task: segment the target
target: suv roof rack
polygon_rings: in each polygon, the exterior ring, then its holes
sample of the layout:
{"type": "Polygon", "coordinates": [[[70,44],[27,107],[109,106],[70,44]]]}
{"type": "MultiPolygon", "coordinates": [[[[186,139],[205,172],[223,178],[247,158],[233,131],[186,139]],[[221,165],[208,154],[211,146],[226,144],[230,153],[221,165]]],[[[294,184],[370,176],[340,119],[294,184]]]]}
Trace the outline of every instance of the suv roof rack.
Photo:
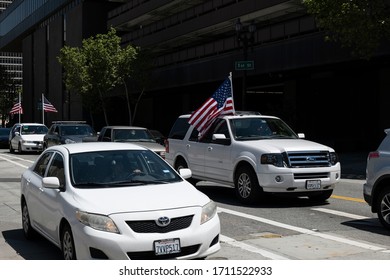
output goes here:
{"type": "Polygon", "coordinates": [[[68,124],[75,123],[80,123],[84,124],[87,122],[85,121],[52,121],[53,124],[65,124],[70,123],[68,124]]]}
{"type": "Polygon", "coordinates": [[[261,114],[260,112],[252,111],[237,111],[236,110],[235,115],[261,115],[261,114]]]}

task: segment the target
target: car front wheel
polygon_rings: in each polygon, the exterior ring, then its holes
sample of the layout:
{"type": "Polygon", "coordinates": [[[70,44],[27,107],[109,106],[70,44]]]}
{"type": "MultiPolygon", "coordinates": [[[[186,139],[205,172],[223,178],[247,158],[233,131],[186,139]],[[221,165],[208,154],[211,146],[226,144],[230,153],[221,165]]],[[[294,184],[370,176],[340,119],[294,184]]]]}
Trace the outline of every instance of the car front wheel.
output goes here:
{"type": "Polygon", "coordinates": [[[74,243],[73,235],[70,226],[67,224],[65,224],[62,230],[61,235],[61,246],[64,260],[76,260],[76,253],[74,243]]]}
{"type": "Polygon", "coordinates": [[[260,200],[261,196],[261,190],[255,173],[251,167],[245,166],[241,166],[237,171],[235,178],[235,188],[236,194],[239,200],[245,204],[249,204],[253,203],[257,200],[260,200]]]}
{"type": "Polygon", "coordinates": [[[12,146],[11,141],[9,144],[9,149],[10,153],[14,153],[15,151],[13,147],[12,146]]]}
{"type": "Polygon", "coordinates": [[[377,202],[377,214],[380,221],[385,228],[390,229],[390,187],[385,187],[380,193],[377,202]]]}

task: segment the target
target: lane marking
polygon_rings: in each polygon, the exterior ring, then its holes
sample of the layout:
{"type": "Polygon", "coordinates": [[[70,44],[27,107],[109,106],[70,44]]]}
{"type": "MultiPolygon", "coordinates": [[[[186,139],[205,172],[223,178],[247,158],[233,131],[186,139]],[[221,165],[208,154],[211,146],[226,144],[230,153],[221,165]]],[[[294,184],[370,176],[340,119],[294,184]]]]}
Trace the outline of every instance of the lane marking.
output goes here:
{"type": "Polygon", "coordinates": [[[287,258],[282,256],[254,246],[241,242],[229,237],[222,235],[220,235],[220,240],[223,242],[235,247],[254,253],[259,254],[267,258],[274,260],[290,260],[287,258]]]}
{"type": "Polygon", "coordinates": [[[219,211],[233,215],[257,221],[263,223],[286,229],[294,231],[301,233],[319,237],[328,240],[336,241],[337,242],[354,246],[373,251],[384,251],[389,249],[377,246],[345,238],[341,237],[334,236],[329,234],[322,233],[307,229],[295,226],[290,225],[260,217],[228,209],[218,207],[219,211]]]}
{"type": "Polygon", "coordinates": [[[311,210],[327,213],[339,216],[347,217],[348,218],[360,220],[361,219],[370,219],[373,217],[369,217],[358,215],[353,214],[345,212],[334,210],[322,208],[311,208],[311,210]]]}
{"type": "Polygon", "coordinates": [[[359,198],[355,198],[343,196],[336,195],[332,195],[331,198],[344,200],[357,202],[366,203],[364,199],[359,198]]]}
{"type": "MultiPolygon", "coordinates": [[[[29,166],[24,165],[14,161],[10,159],[3,156],[0,156],[0,159],[2,159],[6,161],[19,166],[24,168],[28,168],[29,166]]],[[[23,158],[12,157],[15,158],[19,159],[30,162],[32,161],[21,159],[23,158]]]]}

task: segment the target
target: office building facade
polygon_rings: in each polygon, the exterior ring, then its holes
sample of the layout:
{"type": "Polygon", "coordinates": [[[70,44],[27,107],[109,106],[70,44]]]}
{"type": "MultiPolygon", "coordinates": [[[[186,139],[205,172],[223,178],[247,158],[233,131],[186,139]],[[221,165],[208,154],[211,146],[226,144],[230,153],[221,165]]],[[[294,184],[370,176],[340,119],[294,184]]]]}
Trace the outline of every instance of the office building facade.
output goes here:
{"type": "MultiPolygon", "coordinates": [[[[324,42],[324,33],[317,28],[315,21],[306,11],[299,0],[272,0],[268,1],[248,0],[172,0],[136,0],[122,1],[66,0],[50,1],[40,0],[22,1],[16,0],[0,18],[0,50],[23,51],[23,100],[32,106],[26,110],[26,118],[32,121],[40,121],[41,113],[34,108],[43,92],[60,113],[47,115],[47,121],[85,119],[91,122],[89,114],[82,105],[80,96],[66,91],[62,81],[63,71],[57,59],[60,50],[64,45],[81,46],[82,40],[98,33],[105,33],[112,26],[122,38],[123,45],[130,44],[149,50],[154,58],[154,68],[151,81],[139,104],[134,124],[160,130],[166,134],[177,115],[195,110],[211,95],[228,75],[232,73],[236,109],[253,110],[282,117],[298,132],[304,132],[307,138],[332,146],[339,150],[373,149],[383,135],[383,129],[390,126],[389,114],[386,108],[389,102],[390,83],[386,78],[390,73],[389,48],[382,48],[368,61],[352,57],[349,50],[342,48],[338,44],[324,42]]],[[[124,102],[114,97],[108,111],[111,124],[127,124],[127,108],[124,102]]],[[[94,125],[97,130],[104,124],[101,119],[94,118],[94,125]]]]}

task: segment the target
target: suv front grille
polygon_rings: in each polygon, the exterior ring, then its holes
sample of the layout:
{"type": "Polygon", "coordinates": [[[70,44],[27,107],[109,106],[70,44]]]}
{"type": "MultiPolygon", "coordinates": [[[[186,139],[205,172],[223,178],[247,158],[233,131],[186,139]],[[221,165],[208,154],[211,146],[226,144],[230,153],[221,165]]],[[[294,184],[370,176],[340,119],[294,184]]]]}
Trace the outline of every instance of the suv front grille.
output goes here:
{"type": "Polygon", "coordinates": [[[321,167],[327,167],[331,166],[329,152],[327,151],[301,151],[299,152],[290,152],[286,153],[286,155],[288,162],[288,166],[292,168],[298,168],[321,167]]]}
{"type": "Polygon", "coordinates": [[[169,232],[183,229],[189,227],[192,221],[193,217],[193,215],[189,215],[191,216],[186,216],[174,218],[172,218],[170,224],[164,227],[162,227],[158,226],[154,220],[138,221],[126,221],[126,222],[133,231],[139,233],[165,233],[169,232]]]}

